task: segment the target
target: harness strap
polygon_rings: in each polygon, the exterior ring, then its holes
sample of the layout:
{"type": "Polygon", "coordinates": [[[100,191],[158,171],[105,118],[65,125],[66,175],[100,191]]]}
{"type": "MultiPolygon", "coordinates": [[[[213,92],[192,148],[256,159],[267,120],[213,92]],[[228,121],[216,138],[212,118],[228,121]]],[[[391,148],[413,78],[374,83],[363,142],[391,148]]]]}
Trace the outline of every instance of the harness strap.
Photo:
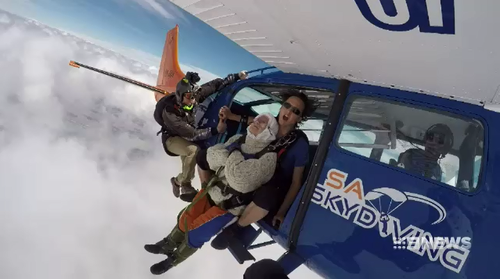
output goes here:
{"type": "MultiPolygon", "coordinates": [[[[179,220],[181,214],[187,211],[202,198],[207,194],[209,189],[213,187],[218,187],[224,195],[229,194],[234,195],[229,199],[224,201],[218,205],[221,209],[228,210],[243,205],[249,204],[253,199],[254,191],[246,193],[242,193],[224,184],[218,179],[218,176],[224,167],[220,167],[207,184],[202,194],[192,201],[192,203],[185,208],[178,217],[179,220]]],[[[287,148],[297,140],[299,136],[295,131],[283,138],[280,138],[275,144],[269,146],[256,154],[246,154],[255,157],[259,157],[268,152],[276,152],[279,148],[278,155],[278,162],[281,155],[285,152],[287,148]]],[[[226,147],[230,151],[241,148],[241,144],[245,143],[245,136],[242,136],[235,142],[226,147]]],[[[188,232],[187,219],[184,220],[185,231],[188,232]]],[[[245,153],[241,153],[245,156],[245,153]]],[[[186,238],[187,240],[187,233],[186,238]]]]}
{"type": "Polygon", "coordinates": [[[236,190],[223,183],[219,180],[214,186],[220,189],[223,196],[230,194],[232,195],[232,197],[226,200],[225,200],[218,205],[221,209],[227,210],[243,205],[247,205],[253,200],[253,196],[255,191],[252,191],[247,193],[243,193],[236,190]]]}
{"type": "Polygon", "coordinates": [[[224,143],[227,135],[227,131],[226,130],[220,138],[218,142],[219,143],[224,143]]]}
{"type": "Polygon", "coordinates": [[[250,192],[239,195],[235,195],[231,197],[231,198],[224,201],[219,205],[219,207],[225,210],[229,210],[243,205],[247,205],[251,203],[253,200],[254,195],[255,191],[250,192]]]}
{"type": "Polygon", "coordinates": [[[247,124],[248,118],[248,116],[244,115],[242,115],[240,119],[240,120],[236,134],[240,134],[242,126],[243,126],[243,123],[247,124]]]}
{"type": "Polygon", "coordinates": [[[224,196],[228,194],[237,195],[242,195],[245,193],[242,193],[234,189],[223,183],[221,182],[223,181],[217,181],[219,182],[215,183],[215,187],[219,188],[221,191],[222,195],[224,195],[224,196]]]}

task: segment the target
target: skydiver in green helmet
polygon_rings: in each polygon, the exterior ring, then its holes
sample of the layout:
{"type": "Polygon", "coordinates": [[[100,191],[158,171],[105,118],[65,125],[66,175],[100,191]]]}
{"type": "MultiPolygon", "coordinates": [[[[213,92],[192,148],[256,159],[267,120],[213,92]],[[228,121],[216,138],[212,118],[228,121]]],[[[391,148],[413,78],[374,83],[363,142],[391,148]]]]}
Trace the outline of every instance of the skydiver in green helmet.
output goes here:
{"type": "Polygon", "coordinates": [[[200,148],[195,142],[204,140],[220,133],[224,133],[226,129],[226,123],[220,119],[217,127],[198,129],[195,126],[195,107],[198,103],[202,103],[207,97],[227,86],[241,79],[247,79],[247,73],[243,71],[239,73],[229,74],[225,79],[217,78],[198,87],[197,83],[200,79],[199,75],[194,72],[188,72],[183,79],[178,82],[175,93],[166,96],[162,98],[157,102],[154,114],[154,118],[162,128],[157,134],[162,134],[162,144],[166,153],[171,156],[181,156],[182,170],[176,177],[170,179],[173,189],[173,193],[175,197],[180,197],[182,201],[191,202],[197,193],[197,190],[191,184],[195,174],[196,162],[196,154],[200,148]]]}

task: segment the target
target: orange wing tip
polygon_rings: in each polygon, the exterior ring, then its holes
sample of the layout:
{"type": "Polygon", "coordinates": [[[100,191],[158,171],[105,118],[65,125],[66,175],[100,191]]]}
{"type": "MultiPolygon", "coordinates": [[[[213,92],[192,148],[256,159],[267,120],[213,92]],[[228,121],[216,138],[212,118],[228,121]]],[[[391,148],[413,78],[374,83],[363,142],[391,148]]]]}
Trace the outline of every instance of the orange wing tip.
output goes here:
{"type": "Polygon", "coordinates": [[[71,66],[76,68],[80,68],[81,67],[77,65],[74,61],[70,61],[69,64],[71,66]]]}

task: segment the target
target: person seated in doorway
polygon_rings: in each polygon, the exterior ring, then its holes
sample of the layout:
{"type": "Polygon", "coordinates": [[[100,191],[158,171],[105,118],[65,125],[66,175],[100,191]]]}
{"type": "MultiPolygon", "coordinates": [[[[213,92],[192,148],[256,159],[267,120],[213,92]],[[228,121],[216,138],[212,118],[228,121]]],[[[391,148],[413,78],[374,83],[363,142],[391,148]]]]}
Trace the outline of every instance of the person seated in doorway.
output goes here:
{"type": "MultiPolygon", "coordinates": [[[[235,236],[243,228],[263,219],[267,221],[277,228],[283,221],[285,216],[288,211],[301,187],[305,168],[309,160],[309,142],[307,136],[301,131],[297,129],[299,124],[312,115],[315,110],[315,103],[305,94],[297,90],[289,90],[282,94],[282,98],[283,102],[277,117],[279,126],[278,137],[274,144],[279,151],[280,156],[278,160],[278,166],[272,179],[256,191],[253,201],[248,205],[238,221],[227,227],[215,237],[211,244],[213,248],[220,250],[225,249],[229,246],[229,238],[235,236]]],[[[240,121],[242,116],[233,114],[227,107],[221,108],[221,114],[233,121],[240,121]]],[[[200,179],[207,175],[201,171],[200,179]]],[[[248,117],[248,123],[252,121],[252,117],[248,117]]]]}
{"type": "Polygon", "coordinates": [[[236,135],[230,138],[228,142],[215,145],[206,150],[206,162],[199,162],[203,168],[214,172],[209,182],[205,184],[188,207],[179,214],[178,222],[169,235],[155,244],[145,244],[145,249],[149,252],[156,254],[167,254],[168,258],[150,267],[151,273],[158,275],[163,273],[182,262],[193,254],[230,222],[235,220],[243,211],[250,201],[254,191],[272,178],[276,167],[277,153],[267,147],[275,140],[278,132],[278,125],[276,119],[270,114],[263,114],[256,117],[252,124],[247,129],[248,133],[244,135],[236,135]]]}

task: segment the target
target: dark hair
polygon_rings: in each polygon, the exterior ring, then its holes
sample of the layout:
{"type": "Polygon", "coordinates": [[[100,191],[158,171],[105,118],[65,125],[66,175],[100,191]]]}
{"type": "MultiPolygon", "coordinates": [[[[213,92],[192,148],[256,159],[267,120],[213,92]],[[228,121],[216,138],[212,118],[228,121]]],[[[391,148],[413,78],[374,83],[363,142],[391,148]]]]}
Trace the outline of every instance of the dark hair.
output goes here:
{"type": "Polygon", "coordinates": [[[283,92],[280,94],[283,101],[284,102],[288,100],[288,99],[292,97],[296,97],[300,99],[304,104],[304,108],[302,112],[302,121],[300,122],[307,120],[315,111],[317,107],[317,105],[315,101],[307,96],[306,94],[301,91],[297,89],[287,89],[287,90],[283,92]]]}

